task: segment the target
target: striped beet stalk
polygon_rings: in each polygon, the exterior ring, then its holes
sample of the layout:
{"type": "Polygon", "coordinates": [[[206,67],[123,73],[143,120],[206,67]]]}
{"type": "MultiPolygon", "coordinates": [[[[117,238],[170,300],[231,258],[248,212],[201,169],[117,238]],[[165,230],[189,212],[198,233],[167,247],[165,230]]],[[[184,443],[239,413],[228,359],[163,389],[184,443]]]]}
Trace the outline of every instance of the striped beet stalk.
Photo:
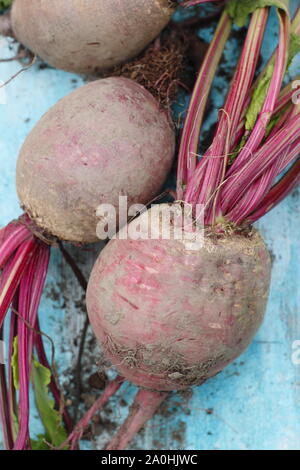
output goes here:
{"type": "MultiPolygon", "coordinates": [[[[297,159],[299,152],[299,127],[300,123],[299,108],[292,103],[292,98],[296,90],[292,83],[282,88],[283,79],[286,72],[291,32],[298,34],[300,30],[300,7],[297,11],[292,23],[284,10],[278,11],[280,33],[279,44],[272,58],[260,76],[261,81],[269,66],[273,64],[273,72],[263,100],[252,129],[245,130],[244,120],[253,95],[249,96],[249,88],[253,91],[259,82],[254,78],[269,8],[260,8],[253,13],[244,47],[237,70],[224,105],[213,141],[209,149],[200,160],[192,176],[185,189],[178,199],[182,199],[194,205],[203,203],[206,224],[213,225],[224,219],[238,225],[245,223],[252,213],[268,195],[276,181],[280,173],[297,159]],[[279,118],[270,129],[271,119],[279,114],[279,118]],[[230,158],[235,148],[237,149],[232,163],[230,158]]],[[[192,119],[187,115],[185,129],[193,128],[192,119]]],[[[281,193],[285,181],[290,182],[291,176],[281,182],[281,193]]],[[[181,169],[188,160],[186,155],[181,163],[181,169]]],[[[291,175],[295,176],[295,169],[291,175]]]]}
{"type": "Polygon", "coordinates": [[[228,163],[229,152],[231,147],[231,142],[234,138],[236,128],[238,125],[248,91],[251,86],[254,76],[264,35],[266,25],[268,17],[269,8],[257,9],[252,17],[244,47],[232,84],[223,109],[220,114],[220,118],[213,142],[208,150],[198,164],[192,179],[188,184],[184,200],[189,203],[194,204],[202,204],[206,205],[205,222],[212,223],[213,212],[217,211],[216,206],[218,203],[218,195],[214,196],[214,192],[222,182],[224,178],[224,170],[228,163]]]}
{"type": "MultiPolygon", "coordinates": [[[[3,365],[0,369],[0,413],[3,431],[5,448],[12,450],[27,450],[31,448],[29,426],[30,406],[29,399],[30,377],[34,352],[43,366],[51,370],[45,352],[38,319],[38,311],[48,269],[50,253],[50,245],[41,240],[38,232],[34,230],[32,223],[28,216],[24,215],[0,231],[0,243],[1,247],[0,262],[1,275],[0,280],[0,330],[3,331],[5,318],[10,312],[8,353],[7,375],[3,365]],[[15,390],[11,361],[17,344],[19,379],[19,391],[15,390]]],[[[50,389],[54,397],[57,409],[61,408],[61,395],[55,379],[52,374],[50,389]]],[[[63,417],[67,430],[71,433],[72,423],[67,411],[63,409],[63,417]]]]}
{"type": "Polygon", "coordinates": [[[232,23],[230,18],[227,13],[223,13],[199,73],[197,79],[196,85],[194,88],[187,113],[187,116],[181,139],[178,159],[177,182],[177,195],[178,199],[182,199],[184,191],[189,180],[194,173],[197,162],[197,157],[198,145],[201,128],[209,94],[215,74],[218,65],[231,30],[232,23]]]}

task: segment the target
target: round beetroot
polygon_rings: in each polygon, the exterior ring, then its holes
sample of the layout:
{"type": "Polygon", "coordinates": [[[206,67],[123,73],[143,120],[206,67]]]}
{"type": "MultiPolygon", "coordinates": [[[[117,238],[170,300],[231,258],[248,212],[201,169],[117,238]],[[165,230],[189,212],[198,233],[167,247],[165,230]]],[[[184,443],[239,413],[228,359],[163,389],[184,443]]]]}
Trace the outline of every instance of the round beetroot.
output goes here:
{"type": "MultiPolygon", "coordinates": [[[[87,302],[89,317],[96,335],[102,344],[105,354],[117,368],[122,376],[141,387],[159,391],[180,389],[201,383],[221,370],[243,352],[255,334],[263,319],[268,295],[271,265],[269,253],[263,240],[255,229],[250,229],[245,233],[239,233],[228,236],[209,233],[205,235],[203,247],[195,250],[182,241],[172,239],[154,240],[144,239],[143,234],[135,240],[113,239],[101,253],[92,272],[87,293],[87,302]]],[[[166,209],[162,206],[157,206],[141,216],[134,224],[140,224],[141,233],[145,233],[145,221],[158,217],[158,208],[166,209]]]]}
{"type": "Polygon", "coordinates": [[[137,55],[157,36],[169,21],[173,11],[170,0],[43,0],[14,0],[11,14],[13,31],[16,38],[24,45],[51,65],[58,68],[79,73],[92,73],[115,66],[137,55]]]}
{"type": "Polygon", "coordinates": [[[78,89],[60,101],[44,115],[29,135],[21,149],[17,165],[17,191],[23,207],[40,228],[62,240],[85,243],[97,241],[96,228],[97,222],[96,211],[99,204],[108,203],[118,207],[119,195],[128,196],[128,203],[148,203],[160,189],[170,169],[174,152],[174,135],[165,112],[159,109],[159,105],[149,92],[131,80],[123,78],[110,78],[93,82],[78,89]]]}

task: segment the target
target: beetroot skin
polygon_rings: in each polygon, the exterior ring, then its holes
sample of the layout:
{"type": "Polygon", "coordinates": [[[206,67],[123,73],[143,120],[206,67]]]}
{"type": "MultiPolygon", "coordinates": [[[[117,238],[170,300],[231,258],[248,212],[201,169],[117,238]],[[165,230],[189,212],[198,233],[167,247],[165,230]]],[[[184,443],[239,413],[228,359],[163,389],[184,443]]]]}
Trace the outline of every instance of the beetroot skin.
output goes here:
{"type": "Polygon", "coordinates": [[[118,207],[119,195],[128,195],[128,204],[139,203],[148,203],[159,191],[170,169],[174,153],[174,134],[167,117],[151,94],[142,87],[129,79],[115,77],[96,81],[78,89],[60,101],[44,115],[29,135],[21,149],[17,166],[17,190],[23,208],[38,225],[48,233],[66,241],[84,243],[97,241],[96,226],[99,221],[96,216],[97,207],[104,202],[118,207]]]}
{"type": "Polygon", "coordinates": [[[204,246],[197,251],[188,250],[180,240],[112,240],[101,253],[92,272],[87,293],[87,303],[90,320],[95,333],[102,345],[106,355],[124,377],[139,386],[158,391],[176,390],[200,384],[220,371],[245,350],[263,320],[269,289],[271,265],[269,253],[263,240],[255,229],[248,229],[248,232],[226,235],[206,234],[204,246]]]}
{"type": "Polygon", "coordinates": [[[108,69],[128,60],[142,51],[150,42],[156,38],[169,21],[174,10],[169,0],[50,0],[14,0],[11,14],[13,33],[19,41],[52,66],[77,73],[96,73],[101,70],[108,69]]]}

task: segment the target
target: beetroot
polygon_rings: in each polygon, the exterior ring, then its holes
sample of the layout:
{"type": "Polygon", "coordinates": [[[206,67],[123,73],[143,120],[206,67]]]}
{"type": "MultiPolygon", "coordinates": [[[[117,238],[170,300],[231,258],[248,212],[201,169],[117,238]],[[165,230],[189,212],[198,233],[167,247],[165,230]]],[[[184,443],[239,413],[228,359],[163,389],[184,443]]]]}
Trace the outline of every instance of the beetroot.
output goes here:
{"type": "MultiPolygon", "coordinates": [[[[90,277],[87,294],[87,305],[91,324],[104,349],[105,354],[127,379],[144,388],[162,391],[181,389],[194,385],[198,385],[221,370],[247,347],[262,321],[268,295],[271,263],[268,251],[262,239],[253,228],[241,234],[230,235],[211,233],[206,236],[203,248],[195,251],[187,248],[184,242],[177,240],[145,240],[141,237],[136,240],[111,240],[98,259],[90,277]]],[[[142,215],[136,223],[142,223],[148,218],[159,217],[157,207],[142,215]]],[[[163,211],[164,205],[158,207],[163,211]]]]}
{"type": "MultiPolygon", "coordinates": [[[[50,2],[46,0],[13,0],[11,14],[10,25],[0,24],[0,28],[4,34],[11,34],[21,43],[52,66],[76,73],[95,74],[106,71],[126,62],[136,56],[159,35],[168,22],[178,5],[187,6],[204,3],[208,0],[196,0],[192,2],[181,2],[181,0],[72,0],[54,0],[50,2]]],[[[220,0],[209,0],[215,3],[220,0]]]]}
{"type": "Polygon", "coordinates": [[[140,52],[157,36],[169,21],[174,10],[174,4],[168,0],[128,0],[124,1],[116,0],[50,0],[14,0],[11,15],[13,33],[20,42],[52,66],[77,73],[94,73],[104,69],[109,69],[132,58],[140,52]]]}
{"type": "Polygon", "coordinates": [[[96,227],[98,222],[96,211],[100,204],[109,203],[118,206],[119,195],[126,195],[130,204],[137,202],[147,203],[155,196],[161,187],[171,166],[174,150],[174,135],[165,113],[159,110],[157,102],[145,89],[129,79],[114,77],[93,82],[78,89],[60,101],[44,115],[27,138],[21,149],[17,166],[17,190],[22,206],[39,227],[48,233],[63,240],[82,243],[97,241],[96,227]]]}

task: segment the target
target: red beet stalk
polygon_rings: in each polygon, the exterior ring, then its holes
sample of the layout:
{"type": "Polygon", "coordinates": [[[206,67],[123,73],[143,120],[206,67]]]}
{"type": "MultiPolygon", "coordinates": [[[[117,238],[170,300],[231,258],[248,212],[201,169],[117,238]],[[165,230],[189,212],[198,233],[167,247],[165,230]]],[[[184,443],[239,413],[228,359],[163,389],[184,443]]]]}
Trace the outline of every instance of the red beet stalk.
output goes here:
{"type": "MultiPolygon", "coordinates": [[[[3,365],[0,371],[0,411],[5,445],[6,449],[25,450],[30,448],[29,421],[29,395],[30,377],[33,353],[35,349],[42,365],[51,370],[44,349],[42,337],[39,333],[38,311],[47,273],[50,253],[50,246],[43,242],[32,233],[32,224],[28,217],[24,215],[19,220],[12,223],[0,231],[1,252],[0,259],[0,268],[2,272],[0,279],[0,324],[2,328],[6,315],[12,306],[8,353],[9,361],[12,357],[14,340],[17,336],[18,354],[19,389],[17,394],[14,385],[11,364],[8,364],[8,373],[6,377],[3,365]],[[15,437],[15,419],[18,419],[18,431],[15,437]]],[[[54,376],[49,387],[53,394],[58,409],[61,403],[61,397],[54,376]]],[[[64,409],[63,416],[68,432],[72,430],[72,423],[68,413],[64,409]]]]}

